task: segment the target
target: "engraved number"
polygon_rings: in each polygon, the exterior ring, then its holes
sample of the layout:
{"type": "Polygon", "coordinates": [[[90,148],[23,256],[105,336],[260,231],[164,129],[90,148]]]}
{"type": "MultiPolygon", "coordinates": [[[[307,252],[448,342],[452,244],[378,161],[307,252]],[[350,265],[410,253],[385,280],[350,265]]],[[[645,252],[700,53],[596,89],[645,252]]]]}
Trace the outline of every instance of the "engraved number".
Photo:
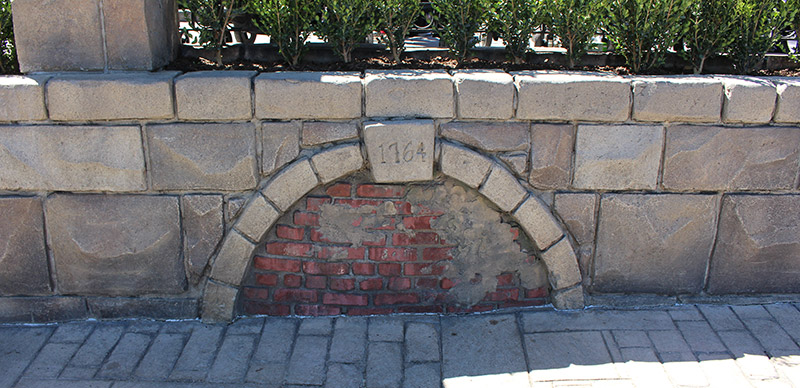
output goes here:
{"type": "Polygon", "coordinates": [[[381,164],[392,163],[396,164],[407,163],[412,163],[417,159],[422,162],[426,161],[427,154],[424,143],[420,142],[418,147],[414,148],[414,142],[408,142],[403,148],[401,155],[399,142],[393,142],[391,143],[384,143],[379,145],[381,157],[381,164]],[[387,163],[387,155],[389,159],[387,163]]]}

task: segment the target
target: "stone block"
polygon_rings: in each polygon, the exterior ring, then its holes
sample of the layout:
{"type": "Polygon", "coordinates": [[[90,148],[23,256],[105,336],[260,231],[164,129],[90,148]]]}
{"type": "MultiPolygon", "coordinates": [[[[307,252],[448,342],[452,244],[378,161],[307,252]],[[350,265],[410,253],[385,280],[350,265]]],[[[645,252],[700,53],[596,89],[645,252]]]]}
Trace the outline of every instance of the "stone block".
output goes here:
{"type": "Polygon", "coordinates": [[[262,240],[267,232],[280,215],[278,211],[263,198],[260,194],[256,194],[252,199],[236,223],[234,228],[252,240],[257,242],[262,240]]]}
{"type": "Polygon", "coordinates": [[[301,124],[298,122],[267,122],[262,125],[262,174],[269,175],[293,160],[299,155],[300,149],[300,132],[301,124]]]}
{"type": "Polygon", "coordinates": [[[719,223],[719,229],[716,246],[711,262],[709,278],[708,292],[714,294],[785,293],[800,293],[800,203],[800,195],[729,195],[724,198],[719,223]]]}
{"type": "Polygon", "coordinates": [[[27,322],[32,323],[63,322],[77,320],[84,320],[88,318],[88,313],[85,298],[81,297],[5,297],[0,299],[0,322],[17,323],[27,322]]]}
{"type": "Polygon", "coordinates": [[[360,146],[357,144],[351,144],[328,149],[313,156],[311,160],[314,167],[322,183],[326,184],[334,180],[359,170],[364,166],[364,159],[362,155],[360,146]]]}
{"type": "Polygon", "coordinates": [[[223,208],[223,197],[216,195],[188,195],[181,198],[181,209],[184,240],[184,256],[187,268],[194,285],[203,274],[211,256],[224,235],[223,208]]]}
{"type": "Polygon", "coordinates": [[[554,205],[554,209],[563,222],[575,241],[578,245],[576,251],[578,255],[578,261],[584,281],[584,284],[588,284],[589,277],[591,273],[591,265],[595,235],[597,214],[596,209],[596,195],[592,193],[559,193],[555,195],[554,205]]]}
{"type": "Polygon", "coordinates": [[[534,187],[546,189],[562,189],[569,186],[572,173],[573,151],[575,139],[575,129],[573,125],[565,124],[533,124],[531,135],[531,169],[529,177],[529,181],[534,187]]]}
{"type": "Polygon", "coordinates": [[[631,88],[630,81],[624,78],[596,73],[555,72],[549,71],[535,71],[514,73],[518,94],[517,118],[528,120],[587,121],[620,122],[628,121],[631,102],[631,88]]]}
{"type": "Polygon", "coordinates": [[[44,103],[44,85],[50,76],[4,76],[0,78],[0,121],[23,121],[46,120],[47,116],[44,103]]]}
{"type": "Polygon", "coordinates": [[[513,77],[509,74],[501,71],[485,70],[459,70],[452,76],[456,86],[458,105],[458,117],[466,119],[496,119],[503,120],[512,119],[514,112],[515,87],[513,77]]]}
{"type": "Polygon", "coordinates": [[[201,317],[204,322],[209,323],[229,323],[233,318],[235,304],[239,289],[211,282],[207,282],[206,288],[203,299],[201,317]]]}
{"type": "Polygon", "coordinates": [[[12,10],[16,48],[22,73],[49,71],[70,71],[103,70],[105,66],[105,60],[99,0],[21,0],[12,2],[12,10]]]}
{"type": "Polygon", "coordinates": [[[557,310],[570,310],[583,309],[585,306],[585,300],[583,290],[581,286],[578,286],[565,290],[554,291],[551,297],[553,305],[557,310]]]}
{"type": "Polygon", "coordinates": [[[48,198],[45,215],[49,241],[60,291],[67,294],[129,296],[151,293],[175,294],[183,291],[186,283],[184,265],[181,259],[181,239],[179,206],[177,197],[162,196],[106,195],[81,195],[55,194],[48,198]]]}
{"type": "Polygon", "coordinates": [[[0,295],[36,295],[49,294],[51,290],[47,255],[44,239],[43,211],[41,199],[37,198],[21,198],[7,197],[0,199],[0,241],[4,241],[3,248],[0,252],[0,295]]]}
{"type": "Polygon", "coordinates": [[[345,140],[357,139],[359,136],[357,123],[348,122],[304,122],[302,128],[302,145],[308,147],[345,140]]]}
{"type": "Polygon", "coordinates": [[[153,188],[157,190],[211,190],[234,191],[248,190],[254,188],[258,181],[255,136],[255,129],[252,123],[232,124],[199,124],[180,123],[148,126],[146,130],[150,160],[150,171],[153,188]]]}
{"type": "Polygon", "coordinates": [[[795,78],[787,78],[770,78],[769,80],[776,84],[778,96],[774,119],[775,123],[800,123],[800,81],[795,78]]]}
{"type": "Polygon", "coordinates": [[[696,77],[676,76],[674,77],[638,77],[633,82],[633,119],[638,121],[659,122],[716,122],[720,120],[723,91],[722,82],[710,77],[694,76],[696,77]]]}
{"type": "Polygon", "coordinates": [[[264,73],[255,78],[254,84],[255,92],[255,109],[256,117],[264,119],[351,119],[361,117],[362,95],[362,83],[358,73],[348,72],[276,72],[272,73],[264,73]]]}
{"type": "Polygon", "coordinates": [[[302,159],[285,168],[262,190],[263,194],[278,207],[281,212],[288,210],[291,205],[321,183],[313,170],[309,159],[302,159]]]}
{"type": "Polygon", "coordinates": [[[103,0],[102,8],[107,51],[108,68],[114,70],[154,70],[169,64],[175,57],[178,51],[178,29],[176,0],[103,0]]]}
{"type": "Polygon", "coordinates": [[[101,297],[97,298],[91,297],[86,299],[90,316],[97,319],[117,319],[132,318],[155,319],[193,319],[198,317],[198,302],[196,299],[156,298],[146,298],[142,297],[134,298],[109,298],[101,297]]]}
{"type": "Polygon", "coordinates": [[[793,188],[798,174],[798,159],[800,155],[800,132],[795,128],[782,127],[736,128],[697,126],[677,126],[667,128],[663,181],[664,188],[679,190],[709,190],[718,191],[741,190],[772,190],[793,188]]]}
{"type": "Polygon", "coordinates": [[[560,239],[562,238],[563,233],[559,225],[546,206],[535,196],[531,196],[515,211],[514,215],[517,221],[524,230],[532,239],[538,248],[543,251],[549,248],[560,239]]]}
{"type": "Polygon", "coordinates": [[[665,195],[614,194],[604,196],[601,201],[595,259],[594,291],[603,292],[647,293],[674,294],[700,292],[704,285],[705,273],[715,236],[715,218],[718,207],[718,197],[709,195],[669,194],[665,195]]]}
{"type": "Polygon", "coordinates": [[[529,152],[511,152],[509,153],[504,153],[497,156],[503,161],[510,167],[513,172],[519,176],[525,176],[528,171],[528,166],[529,152]]]}
{"type": "Polygon", "coordinates": [[[379,123],[364,123],[364,141],[371,166],[371,172],[376,182],[380,183],[395,182],[425,181],[433,179],[433,167],[435,156],[435,142],[436,130],[433,122],[426,120],[411,120],[407,121],[390,121],[379,123]]]}
{"type": "Polygon", "coordinates": [[[571,287],[581,282],[581,273],[579,269],[577,258],[573,248],[568,239],[563,239],[540,255],[543,261],[544,261],[548,271],[548,279],[551,285],[554,290],[559,290],[571,287]]]}
{"type": "Polygon", "coordinates": [[[240,286],[245,270],[252,258],[255,245],[238,233],[231,231],[226,237],[214,262],[210,277],[214,280],[235,286],[240,286]]]}
{"type": "Polygon", "coordinates": [[[776,86],[767,80],[750,77],[730,77],[719,77],[723,83],[724,95],[722,114],[722,121],[726,123],[769,123],[772,119],[776,104],[777,94],[776,86]]]}
{"type": "Polygon", "coordinates": [[[440,125],[441,136],[490,152],[509,151],[527,151],[530,147],[530,127],[528,123],[509,122],[505,123],[473,122],[451,122],[440,125]]]}
{"type": "Polygon", "coordinates": [[[178,118],[182,120],[248,120],[253,117],[252,106],[252,79],[257,73],[253,71],[203,71],[187,73],[175,79],[175,94],[178,118]]]}
{"type": "Polygon", "coordinates": [[[453,84],[452,78],[444,71],[440,70],[429,71],[411,70],[375,70],[367,71],[365,81],[366,117],[408,117],[431,118],[452,118],[455,114],[455,108],[453,84]]]}
{"type": "Polygon", "coordinates": [[[50,118],[57,121],[90,121],[152,119],[168,119],[174,117],[173,106],[172,80],[179,72],[139,73],[128,73],[98,74],[73,74],[56,76],[47,83],[46,91],[50,118]]]}
{"type": "Polygon", "coordinates": [[[480,193],[486,197],[496,205],[503,211],[508,212],[514,209],[528,194],[524,187],[519,183],[515,176],[506,169],[500,165],[495,163],[486,181],[480,189],[480,193]]]}
{"type": "Polygon", "coordinates": [[[440,161],[442,173],[456,179],[473,188],[478,188],[484,180],[489,172],[493,162],[488,158],[475,152],[459,146],[446,142],[441,142],[442,151],[441,162],[440,161]]]}
{"type": "Polygon", "coordinates": [[[632,190],[639,189],[656,189],[664,135],[662,126],[641,126],[623,125],[615,126],[593,125],[580,125],[577,130],[574,186],[583,189],[632,190]]]}
{"type": "Polygon", "coordinates": [[[0,187],[7,190],[89,191],[134,191],[146,189],[144,154],[142,147],[140,128],[131,126],[111,127],[89,126],[16,126],[12,127],[0,127],[0,165],[4,166],[0,171],[0,187]]]}

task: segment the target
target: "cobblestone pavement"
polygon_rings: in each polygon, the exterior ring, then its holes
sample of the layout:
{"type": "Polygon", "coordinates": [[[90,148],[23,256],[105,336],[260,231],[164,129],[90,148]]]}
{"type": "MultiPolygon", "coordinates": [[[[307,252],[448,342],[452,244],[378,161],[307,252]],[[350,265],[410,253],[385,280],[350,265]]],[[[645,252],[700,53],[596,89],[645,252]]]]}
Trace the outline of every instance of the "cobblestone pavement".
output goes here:
{"type": "Polygon", "coordinates": [[[265,387],[562,387],[566,386],[639,387],[679,386],[694,387],[800,387],[800,304],[773,304],[744,306],[699,305],[641,310],[590,310],[575,312],[532,310],[469,316],[411,316],[310,318],[246,318],[228,326],[203,324],[199,322],[157,322],[141,320],[67,323],[56,325],[0,325],[0,387],[265,387]]]}

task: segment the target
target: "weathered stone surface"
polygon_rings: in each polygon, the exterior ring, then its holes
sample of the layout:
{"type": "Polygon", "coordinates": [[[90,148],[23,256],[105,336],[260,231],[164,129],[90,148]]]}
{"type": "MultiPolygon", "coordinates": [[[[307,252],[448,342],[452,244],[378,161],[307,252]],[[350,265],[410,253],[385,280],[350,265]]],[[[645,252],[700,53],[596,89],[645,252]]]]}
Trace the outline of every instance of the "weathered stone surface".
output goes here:
{"type": "Polygon", "coordinates": [[[374,70],[367,71],[365,81],[366,117],[409,117],[432,118],[451,118],[455,115],[453,82],[451,78],[445,71],[437,70],[431,71],[409,70],[374,70]]]}
{"type": "Polygon", "coordinates": [[[776,108],[774,116],[774,121],[780,123],[800,123],[800,80],[793,78],[770,78],[770,81],[776,84],[778,96],[776,108]]]}
{"type": "Polygon", "coordinates": [[[666,122],[716,122],[720,120],[723,89],[721,81],[708,77],[666,76],[668,77],[638,77],[633,82],[633,119],[639,121],[666,122]]]}
{"type": "Polygon", "coordinates": [[[225,205],[225,222],[229,223],[238,217],[245,205],[248,199],[247,197],[237,196],[230,196],[226,198],[225,205]]]}
{"type": "Polygon", "coordinates": [[[586,121],[598,121],[619,122],[626,121],[629,116],[631,100],[631,82],[621,77],[592,73],[535,71],[513,73],[518,90],[518,99],[517,118],[533,120],[586,121]]]}
{"type": "Polygon", "coordinates": [[[346,72],[276,72],[274,73],[264,73],[255,78],[255,107],[256,117],[266,119],[349,119],[361,117],[362,93],[362,84],[358,73],[346,72]]]}
{"type": "Polygon", "coordinates": [[[569,289],[554,291],[551,297],[552,302],[555,308],[561,310],[568,310],[583,309],[585,306],[585,301],[582,287],[579,285],[569,289]]]}
{"type": "MultiPolygon", "coordinates": [[[[206,289],[203,296],[201,317],[204,322],[214,323],[215,322],[225,323],[230,322],[233,318],[235,304],[239,289],[209,281],[206,286],[206,289]]],[[[209,345],[205,344],[206,348],[209,345]]]]}
{"type": "Polygon", "coordinates": [[[568,239],[563,239],[540,255],[548,268],[548,279],[554,290],[559,290],[573,286],[581,282],[581,275],[573,248],[568,239]]]}
{"type": "Polygon", "coordinates": [[[247,266],[252,257],[255,245],[238,233],[231,231],[227,235],[213,264],[212,271],[210,277],[214,280],[237,286],[241,283],[244,272],[247,266]]]}
{"type": "Polygon", "coordinates": [[[427,120],[411,120],[407,121],[389,121],[381,123],[365,123],[364,130],[364,139],[373,177],[378,183],[391,182],[403,182],[431,180],[433,176],[433,164],[435,157],[434,142],[436,133],[434,123],[427,120]]]}
{"type": "Polygon", "coordinates": [[[50,76],[4,76],[0,78],[0,121],[21,121],[44,120],[47,118],[44,102],[44,85],[50,76]]]}
{"type": "Polygon", "coordinates": [[[724,198],[719,224],[719,232],[710,270],[708,292],[716,294],[739,293],[787,293],[800,292],[800,215],[800,195],[779,195],[769,196],[747,195],[731,195],[724,198]]]}
{"type": "Polygon", "coordinates": [[[512,171],[519,176],[525,176],[528,170],[528,166],[529,152],[511,152],[507,153],[498,155],[499,158],[508,164],[512,171]]]}
{"type": "Polygon", "coordinates": [[[236,223],[235,228],[253,241],[261,241],[266,233],[280,215],[278,211],[264,199],[262,195],[257,194],[252,199],[236,223]]]}
{"type": "Polygon", "coordinates": [[[56,76],[47,83],[46,91],[50,118],[57,121],[86,121],[148,119],[165,119],[174,118],[172,90],[172,80],[179,72],[160,72],[152,73],[135,73],[89,74],[73,74],[56,76]]]}
{"type": "Polygon", "coordinates": [[[686,190],[750,190],[789,189],[793,188],[798,172],[798,158],[800,154],[800,132],[795,128],[782,127],[738,128],[695,126],[676,126],[667,129],[667,135],[663,179],[664,188],[686,190]]]}
{"type": "Polygon", "coordinates": [[[160,190],[177,190],[206,189],[240,191],[254,188],[258,179],[255,139],[255,129],[251,123],[237,124],[182,124],[155,125],[147,127],[147,138],[149,147],[150,167],[153,188],[160,190]]]}
{"type": "Polygon", "coordinates": [[[176,16],[176,0],[104,0],[102,4],[105,36],[109,69],[116,70],[154,70],[168,64],[174,59],[177,52],[178,34],[178,28],[176,16]]]}
{"type": "Polygon", "coordinates": [[[575,166],[574,187],[586,189],[652,189],[656,188],[664,134],[660,126],[638,126],[624,125],[620,126],[580,125],[577,132],[575,166]]]}
{"type": "Polygon", "coordinates": [[[41,71],[103,70],[105,63],[99,0],[22,0],[13,2],[13,17],[16,47],[21,71],[25,73],[41,71]]]}
{"type": "Polygon", "coordinates": [[[485,183],[480,189],[480,193],[485,196],[502,210],[507,212],[512,210],[524,199],[527,194],[526,190],[508,170],[498,164],[494,164],[490,173],[485,183]]]}
{"type": "Polygon", "coordinates": [[[719,78],[723,81],[724,97],[722,116],[722,121],[726,123],[769,123],[775,110],[777,91],[775,85],[766,80],[752,77],[736,77],[730,76],[719,78]]]}
{"type": "Polygon", "coordinates": [[[56,322],[61,322],[75,320],[82,320],[88,318],[88,314],[85,298],[81,297],[4,297],[0,299],[0,322],[12,322],[16,323],[25,322],[35,323],[56,322]]]}
{"type": "Polygon", "coordinates": [[[594,289],[600,292],[664,293],[670,294],[699,292],[703,287],[705,273],[714,240],[716,215],[718,203],[717,196],[676,194],[660,195],[616,194],[602,197],[595,258],[594,289]]]}
{"type": "Polygon", "coordinates": [[[451,122],[440,125],[440,128],[442,136],[459,142],[491,152],[506,151],[525,151],[529,149],[530,145],[530,139],[529,124],[525,123],[511,122],[504,123],[476,122],[451,122]]]}
{"type": "Polygon", "coordinates": [[[516,211],[514,215],[527,234],[534,240],[534,242],[540,250],[546,250],[562,237],[563,233],[557,222],[553,217],[548,208],[535,196],[530,196],[516,211]]]}
{"type": "Polygon", "coordinates": [[[350,144],[328,149],[313,156],[311,160],[314,167],[317,172],[322,183],[328,183],[334,180],[356,171],[362,168],[364,164],[364,159],[361,153],[361,147],[357,144],[350,144]]]}
{"type": "Polygon", "coordinates": [[[345,140],[356,139],[359,137],[357,124],[350,122],[304,122],[302,129],[302,145],[308,147],[345,140]]]}
{"type": "MultiPolygon", "coordinates": [[[[526,335],[523,341],[530,361],[531,377],[532,381],[553,381],[576,380],[593,381],[619,378],[618,371],[611,358],[601,332],[590,332],[542,333],[526,335]]],[[[616,384],[615,380],[610,380],[610,386],[626,386],[616,384]]]]}
{"type": "Polygon", "coordinates": [[[43,212],[41,198],[0,198],[0,241],[4,242],[0,251],[0,295],[39,295],[49,293],[51,289],[47,256],[44,239],[43,212]]]}
{"type": "Polygon", "coordinates": [[[294,163],[286,168],[269,183],[261,192],[278,207],[283,212],[289,209],[292,204],[303,196],[320,183],[318,178],[314,172],[308,159],[303,159],[294,163]]]}
{"type": "Polygon", "coordinates": [[[224,235],[223,208],[223,197],[214,195],[189,195],[181,198],[181,203],[184,240],[184,258],[192,281],[195,285],[208,263],[211,256],[224,235]]]}
{"type": "Polygon", "coordinates": [[[140,318],[155,319],[192,319],[197,317],[198,313],[198,302],[196,299],[156,298],[150,298],[139,297],[135,298],[87,298],[87,304],[91,317],[101,319],[140,318]]]}
{"type": "Polygon", "coordinates": [[[40,126],[23,126],[19,127],[0,127],[0,163],[3,167],[0,171],[0,188],[11,190],[133,191],[146,189],[144,156],[141,144],[141,134],[138,127],[40,126]]]}
{"type": "Polygon", "coordinates": [[[578,245],[576,251],[578,255],[578,260],[582,276],[586,284],[591,273],[591,263],[596,226],[596,195],[589,193],[560,193],[555,195],[554,205],[554,209],[561,219],[578,245]]]}
{"type": "Polygon", "coordinates": [[[247,120],[253,116],[252,107],[251,87],[252,79],[257,73],[253,71],[203,71],[187,73],[175,79],[175,94],[178,118],[184,120],[247,120]]]}
{"type": "Polygon", "coordinates": [[[461,70],[452,75],[456,86],[458,103],[458,117],[468,119],[510,119],[513,115],[515,88],[513,77],[509,74],[501,71],[489,70],[461,70]]]}
{"type": "Polygon", "coordinates": [[[262,172],[265,176],[271,174],[293,160],[299,155],[300,147],[300,130],[301,124],[297,122],[273,123],[266,122],[262,126],[262,172]]]}
{"type": "Polygon", "coordinates": [[[572,168],[573,150],[575,139],[575,130],[574,125],[533,124],[531,135],[531,168],[529,180],[534,187],[550,189],[567,188],[570,183],[572,168]]]}
{"type": "Polygon", "coordinates": [[[478,188],[488,174],[493,162],[488,158],[468,149],[454,145],[448,142],[441,142],[442,151],[441,164],[442,173],[458,180],[474,188],[478,188]]]}
{"type": "Polygon", "coordinates": [[[177,197],[162,196],[104,195],[79,195],[57,194],[48,198],[45,214],[49,240],[57,277],[59,290],[64,293],[123,296],[150,293],[178,293],[183,291],[186,283],[184,265],[181,259],[181,244],[179,206],[177,197]]]}

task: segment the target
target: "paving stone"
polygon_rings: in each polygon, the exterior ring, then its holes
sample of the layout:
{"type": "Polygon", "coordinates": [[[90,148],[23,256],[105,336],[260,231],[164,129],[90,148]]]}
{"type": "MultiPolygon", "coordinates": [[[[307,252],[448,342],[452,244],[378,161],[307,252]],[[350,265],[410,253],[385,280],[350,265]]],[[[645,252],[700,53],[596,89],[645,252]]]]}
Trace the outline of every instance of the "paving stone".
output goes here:
{"type": "Polygon", "coordinates": [[[676,324],[686,341],[693,351],[698,352],[710,353],[717,352],[724,352],[725,348],[707,322],[701,321],[678,321],[676,324]]]}
{"type": "Polygon", "coordinates": [[[613,126],[591,125],[579,125],[577,132],[574,181],[574,187],[585,189],[628,190],[656,188],[664,134],[660,126],[644,126],[622,125],[613,126]]]}
{"type": "Polygon", "coordinates": [[[204,380],[207,373],[211,366],[222,336],[223,327],[219,326],[209,326],[203,325],[194,329],[180,356],[177,361],[173,370],[170,375],[170,380],[188,380],[197,381],[204,380]]]}
{"type": "Polygon", "coordinates": [[[506,120],[512,118],[515,96],[514,78],[509,74],[502,71],[478,69],[480,70],[459,70],[452,75],[455,83],[458,103],[458,117],[468,119],[493,119],[506,120]]]}
{"type": "Polygon", "coordinates": [[[176,56],[178,49],[178,23],[172,11],[176,8],[175,0],[137,0],[133,1],[119,0],[103,1],[103,27],[106,41],[108,68],[115,70],[152,70],[160,68],[170,63],[176,56]]]}
{"type": "Polygon", "coordinates": [[[419,323],[409,323],[405,335],[405,350],[406,362],[421,362],[432,361],[436,362],[440,361],[439,342],[439,333],[434,325],[419,323]]]}
{"type": "Polygon", "coordinates": [[[633,347],[651,347],[651,343],[645,331],[637,330],[614,330],[612,332],[617,344],[620,348],[633,347]]]}
{"type": "Polygon", "coordinates": [[[546,189],[566,189],[570,184],[572,172],[573,154],[575,139],[575,129],[573,125],[567,124],[533,124],[531,134],[531,168],[529,180],[534,187],[546,189]]]}
{"type": "Polygon", "coordinates": [[[136,369],[133,375],[146,380],[166,380],[175,364],[180,356],[184,346],[186,338],[185,334],[172,334],[162,333],[157,336],[147,352],[136,369]]]}
{"type": "Polygon", "coordinates": [[[20,376],[31,361],[36,357],[37,353],[54,330],[50,327],[34,327],[8,326],[6,327],[0,327],[0,350],[0,365],[3,365],[4,373],[0,373],[0,388],[12,387],[14,383],[20,376]]]}
{"type": "Polygon", "coordinates": [[[298,335],[292,355],[289,362],[285,380],[287,384],[322,385],[325,379],[325,365],[329,339],[325,337],[298,335]]]}
{"type": "Polygon", "coordinates": [[[333,326],[334,321],[332,318],[322,317],[317,318],[311,318],[302,320],[299,328],[298,335],[308,335],[327,336],[333,333],[333,326]]]}
{"type": "Polygon", "coordinates": [[[178,118],[182,120],[247,120],[253,116],[251,90],[252,78],[258,73],[250,71],[198,71],[184,74],[175,79],[175,89],[177,113],[178,118]]]}
{"type": "Polygon", "coordinates": [[[626,348],[621,350],[623,359],[626,360],[624,368],[637,387],[673,387],[663,367],[656,356],[651,349],[645,348],[626,348]]]}
{"type": "Polygon", "coordinates": [[[665,331],[648,331],[648,335],[656,350],[659,354],[672,352],[679,353],[692,353],[690,348],[679,331],[675,330],[667,330],[665,331]]]}
{"type": "Polygon", "coordinates": [[[657,310],[651,311],[616,311],[589,310],[577,312],[543,311],[522,313],[523,330],[527,333],[558,331],[602,330],[674,330],[674,323],[666,312],[657,310]]]}
{"type": "Polygon", "coordinates": [[[666,76],[668,77],[637,77],[633,82],[633,119],[638,121],[675,122],[715,122],[720,119],[723,91],[722,82],[709,77],[666,76]]]}
{"type": "MultiPolygon", "coordinates": [[[[266,200],[261,194],[254,195],[234,226],[234,228],[246,236],[252,241],[262,241],[268,231],[278,219],[281,214],[270,204],[266,200]]],[[[236,283],[240,280],[236,278],[236,283]]]]}
{"type": "Polygon", "coordinates": [[[74,366],[68,365],[62,372],[59,379],[79,380],[84,379],[88,380],[94,378],[100,366],[74,366]]]}
{"type": "Polygon", "coordinates": [[[517,151],[525,151],[529,149],[531,144],[530,133],[530,125],[526,123],[508,122],[499,123],[495,122],[448,122],[440,125],[441,136],[448,139],[457,141],[464,144],[490,152],[517,151]]]}
{"type": "Polygon", "coordinates": [[[261,74],[254,79],[256,117],[263,119],[349,119],[361,117],[362,95],[362,83],[358,73],[350,72],[274,72],[261,74]]]}
{"type": "Polygon", "coordinates": [[[744,326],[738,318],[733,312],[730,307],[726,306],[700,305],[698,307],[703,314],[705,318],[712,328],[717,331],[728,330],[744,330],[744,326]]]}
{"type": "Polygon", "coordinates": [[[764,306],[787,333],[798,343],[800,343],[800,318],[800,311],[789,304],[776,304],[774,305],[768,305],[764,306]]]}
{"type": "Polygon", "coordinates": [[[358,125],[351,122],[304,122],[302,125],[302,145],[308,147],[345,140],[359,139],[358,125]]]}
{"type": "Polygon", "coordinates": [[[241,318],[237,320],[229,325],[226,331],[226,335],[230,336],[233,335],[256,335],[261,333],[265,322],[264,318],[257,318],[249,317],[247,318],[241,318]]]}
{"type": "Polygon", "coordinates": [[[112,385],[113,381],[81,380],[50,380],[52,379],[22,378],[15,386],[15,388],[42,388],[51,387],[57,384],[58,387],[63,388],[108,388],[112,385]]]}
{"type": "Polygon", "coordinates": [[[275,388],[283,387],[282,383],[284,379],[286,368],[286,361],[284,360],[279,363],[251,363],[245,380],[248,382],[257,383],[261,385],[262,387],[275,388]]]}
{"type": "Polygon", "coordinates": [[[704,319],[697,307],[693,305],[689,305],[687,306],[681,306],[672,308],[668,310],[668,312],[674,321],[699,321],[704,319]]]}
{"type": "Polygon", "coordinates": [[[326,184],[359,170],[364,166],[364,159],[362,155],[360,146],[356,144],[350,144],[328,149],[322,152],[315,154],[311,159],[315,169],[322,183],[326,184]]]}
{"type": "Polygon", "coordinates": [[[328,366],[327,376],[325,384],[325,387],[335,388],[346,387],[359,387],[364,386],[364,375],[363,368],[357,365],[337,363],[333,363],[328,366]]]}
{"type": "Polygon", "coordinates": [[[404,370],[403,388],[429,388],[440,387],[442,382],[441,375],[441,368],[440,363],[423,363],[419,364],[408,365],[404,370]]]}
{"type": "Polygon", "coordinates": [[[770,356],[772,355],[784,352],[800,352],[800,348],[795,344],[790,336],[784,332],[778,324],[771,320],[753,319],[744,320],[744,324],[757,339],[770,356]]]}
{"type": "Polygon", "coordinates": [[[514,213],[515,218],[540,250],[545,250],[551,246],[563,236],[562,230],[550,211],[536,196],[530,196],[514,213]]]}
{"type": "Polygon", "coordinates": [[[127,379],[132,373],[147,350],[152,338],[148,335],[133,333],[126,333],[122,337],[112,352],[103,364],[97,376],[101,378],[118,379],[127,379]]]}
{"type": "Polygon", "coordinates": [[[404,321],[396,317],[374,317],[369,319],[369,328],[368,335],[370,341],[402,342],[404,338],[404,321]]]}
{"type": "Polygon", "coordinates": [[[222,344],[219,348],[216,359],[210,369],[207,380],[214,383],[233,383],[243,381],[248,370],[248,363],[255,347],[255,337],[247,335],[232,335],[226,334],[222,344]]]}
{"type": "Polygon", "coordinates": [[[400,386],[403,375],[403,357],[401,344],[392,342],[370,342],[368,348],[368,353],[366,373],[366,386],[373,388],[392,388],[400,386]]]}
{"type": "Polygon", "coordinates": [[[503,211],[508,212],[516,208],[528,194],[527,190],[522,186],[513,174],[500,164],[495,163],[492,168],[486,181],[479,191],[503,211]]]}
{"type": "Polygon", "coordinates": [[[708,381],[694,355],[690,352],[669,352],[665,353],[659,352],[658,355],[670,380],[675,386],[684,387],[692,386],[693,387],[698,386],[703,387],[708,386],[708,381]]]}
{"type": "Polygon", "coordinates": [[[611,379],[619,377],[600,332],[583,332],[581,333],[541,333],[525,335],[525,346],[529,361],[531,379],[535,381],[611,379]]]}
{"type": "Polygon", "coordinates": [[[745,305],[743,306],[731,306],[731,308],[738,317],[741,320],[745,322],[748,320],[761,319],[768,320],[773,319],[772,315],[762,306],[758,305],[745,305]]]}
{"type": "Polygon", "coordinates": [[[266,122],[262,124],[262,149],[261,153],[262,159],[262,173],[265,175],[270,175],[282,167],[294,160],[299,155],[300,149],[300,132],[301,124],[298,122],[266,122]]]}
{"type": "Polygon", "coordinates": [[[285,363],[291,354],[291,350],[297,328],[297,323],[292,320],[271,318],[267,318],[262,330],[261,337],[252,359],[252,363],[285,363]]]}
{"type": "Polygon", "coordinates": [[[700,366],[708,379],[709,385],[713,387],[722,387],[747,386],[750,384],[737,365],[735,361],[726,354],[701,354],[698,356],[700,366]]]}
{"type": "Polygon", "coordinates": [[[49,343],[83,343],[89,335],[95,328],[98,325],[94,322],[85,321],[87,322],[68,322],[60,323],[53,334],[48,340],[49,343]]]}
{"type": "Polygon", "coordinates": [[[492,161],[488,158],[475,152],[448,142],[443,142],[441,145],[442,150],[441,163],[441,169],[443,174],[456,179],[473,188],[478,188],[484,180],[492,166],[492,161]]]}
{"type": "Polygon", "coordinates": [[[0,198],[0,213],[5,221],[0,226],[0,241],[4,241],[4,248],[0,253],[0,295],[44,295],[50,293],[50,272],[48,268],[47,255],[45,250],[42,199],[35,197],[29,198],[0,198]]]}
{"type": "Polygon", "coordinates": [[[767,80],[753,77],[731,76],[720,77],[723,83],[724,95],[722,114],[723,123],[770,123],[775,109],[777,94],[776,86],[767,80]]]}
{"type": "Polygon", "coordinates": [[[434,148],[436,132],[434,122],[429,120],[406,120],[404,121],[371,122],[364,124],[364,141],[371,166],[371,173],[377,183],[385,183],[421,181],[430,181],[433,177],[433,167],[435,156],[434,148]]]}
{"type": "Polygon", "coordinates": [[[367,319],[360,317],[336,318],[334,334],[332,339],[329,357],[329,361],[339,363],[356,363],[361,362],[366,358],[367,330],[367,319]]]}
{"type": "Polygon", "coordinates": [[[0,80],[0,121],[22,121],[45,120],[47,116],[44,103],[44,88],[46,81],[51,77],[47,76],[18,76],[4,75],[0,80]]]}
{"type": "Polygon", "coordinates": [[[125,328],[121,325],[103,325],[96,328],[69,362],[69,366],[84,367],[92,367],[99,368],[108,354],[121,338],[125,328]]]}
{"type": "Polygon", "coordinates": [[[40,350],[37,356],[31,363],[25,371],[25,375],[41,378],[53,378],[57,377],[78,349],[80,345],[75,343],[68,344],[52,343],[48,343],[40,350]]]}
{"type": "Polygon", "coordinates": [[[181,213],[184,238],[183,245],[184,258],[193,284],[197,283],[204,272],[211,256],[221,240],[224,234],[223,205],[223,197],[215,195],[189,195],[181,197],[181,213]]]}
{"type": "Polygon", "coordinates": [[[413,117],[436,118],[452,118],[455,114],[455,109],[453,80],[445,71],[439,70],[428,71],[416,70],[372,70],[367,72],[364,82],[365,92],[365,116],[370,117],[413,117]]]}
{"type": "Polygon", "coordinates": [[[304,159],[296,162],[282,170],[268,185],[262,192],[270,200],[282,211],[288,210],[291,205],[310,191],[319,184],[319,180],[314,172],[308,159],[304,159]]]}
{"type": "Polygon", "coordinates": [[[736,362],[744,375],[749,379],[761,380],[768,379],[778,379],[779,375],[765,354],[764,350],[752,336],[748,332],[740,331],[718,331],[718,335],[733,355],[736,362]]]}
{"type": "Polygon", "coordinates": [[[800,82],[793,78],[783,77],[775,77],[769,79],[777,85],[778,98],[774,117],[774,121],[778,123],[800,123],[800,82]]]}

